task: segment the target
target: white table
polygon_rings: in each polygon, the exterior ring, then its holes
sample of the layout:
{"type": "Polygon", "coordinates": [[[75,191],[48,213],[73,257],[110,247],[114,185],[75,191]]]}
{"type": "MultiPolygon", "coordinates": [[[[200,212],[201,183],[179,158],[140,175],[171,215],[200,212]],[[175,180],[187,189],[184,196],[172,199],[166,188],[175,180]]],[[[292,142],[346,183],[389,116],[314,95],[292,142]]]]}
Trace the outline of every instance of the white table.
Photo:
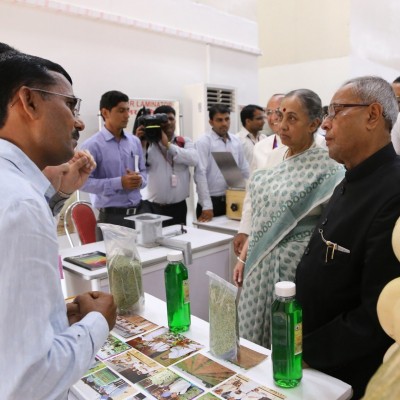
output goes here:
{"type": "MultiPolygon", "coordinates": [[[[241,338],[241,344],[256,351],[270,356],[254,368],[247,370],[241,369],[233,364],[213,357],[208,351],[209,341],[209,324],[205,321],[193,316],[192,317],[190,330],[183,334],[207,347],[199,352],[202,353],[231,369],[250,378],[260,384],[275,390],[287,396],[285,400],[345,400],[350,398],[352,391],[349,385],[337,379],[315,370],[306,368],[303,372],[303,379],[298,387],[291,389],[285,389],[275,386],[272,376],[272,366],[269,350],[241,338]]],[[[153,322],[163,326],[167,326],[166,303],[146,293],[145,298],[145,306],[141,315],[153,322]]]]}
{"type": "MultiPolygon", "coordinates": [[[[202,230],[206,230],[212,232],[227,234],[234,236],[237,234],[239,227],[240,221],[227,218],[225,215],[223,216],[214,217],[211,221],[207,222],[202,222],[194,221],[193,225],[202,230]]],[[[230,259],[230,263],[232,267],[230,273],[229,281],[233,283],[232,276],[233,278],[233,268],[236,263],[236,255],[232,246],[231,250],[230,259]]]]}
{"type": "MultiPolygon", "coordinates": [[[[208,278],[205,273],[209,270],[229,281],[231,277],[231,246],[232,236],[224,234],[206,231],[188,227],[186,234],[178,235],[176,239],[191,242],[193,259],[192,265],[188,265],[191,306],[192,314],[208,321],[208,278]]],[[[95,271],[91,271],[65,261],[64,257],[89,253],[96,250],[105,252],[104,242],[97,242],[86,245],[61,250],[60,254],[62,258],[66,288],[66,295],[71,296],[88,291],[94,290],[109,291],[108,277],[106,268],[102,268],[95,271]]],[[[164,270],[167,263],[167,254],[172,250],[161,246],[150,248],[138,246],[139,255],[142,261],[143,273],[143,286],[145,291],[165,301],[164,270]]],[[[179,226],[164,227],[162,233],[166,234],[181,227],[179,226]]]]}
{"type": "Polygon", "coordinates": [[[193,221],[193,225],[200,229],[221,233],[233,235],[233,236],[237,234],[239,227],[240,221],[227,218],[226,216],[219,216],[213,218],[210,222],[205,222],[193,221]]]}

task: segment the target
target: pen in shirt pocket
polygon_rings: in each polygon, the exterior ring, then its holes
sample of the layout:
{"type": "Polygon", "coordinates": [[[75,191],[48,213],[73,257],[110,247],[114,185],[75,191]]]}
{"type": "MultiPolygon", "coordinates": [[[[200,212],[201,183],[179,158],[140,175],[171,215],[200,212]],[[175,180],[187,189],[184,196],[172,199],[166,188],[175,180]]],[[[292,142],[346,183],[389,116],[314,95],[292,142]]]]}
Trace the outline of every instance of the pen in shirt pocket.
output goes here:
{"type": "MultiPolygon", "coordinates": [[[[131,149],[130,156],[132,159],[133,157],[133,171],[135,172],[139,172],[139,156],[134,154],[132,150],[131,149]]],[[[130,169],[129,167],[128,169],[130,169]]]]}
{"type": "Polygon", "coordinates": [[[134,155],[132,154],[134,158],[134,170],[135,172],[139,172],[139,157],[138,155],[134,155]]]}

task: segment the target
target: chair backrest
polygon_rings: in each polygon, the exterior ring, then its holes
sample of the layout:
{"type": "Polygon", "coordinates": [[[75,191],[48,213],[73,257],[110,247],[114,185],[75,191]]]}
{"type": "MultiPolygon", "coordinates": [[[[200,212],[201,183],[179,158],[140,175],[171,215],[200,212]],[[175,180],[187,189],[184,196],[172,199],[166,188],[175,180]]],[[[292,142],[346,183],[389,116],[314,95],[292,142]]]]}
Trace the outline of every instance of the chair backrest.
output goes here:
{"type": "Polygon", "coordinates": [[[70,214],[71,218],[74,225],[79,238],[80,244],[85,244],[92,243],[96,241],[96,217],[93,209],[90,203],[83,201],[76,201],[70,205],[67,209],[65,213],[64,227],[71,246],[73,246],[73,244],[70,233],[67,226],[67,219],[70,214]]]}

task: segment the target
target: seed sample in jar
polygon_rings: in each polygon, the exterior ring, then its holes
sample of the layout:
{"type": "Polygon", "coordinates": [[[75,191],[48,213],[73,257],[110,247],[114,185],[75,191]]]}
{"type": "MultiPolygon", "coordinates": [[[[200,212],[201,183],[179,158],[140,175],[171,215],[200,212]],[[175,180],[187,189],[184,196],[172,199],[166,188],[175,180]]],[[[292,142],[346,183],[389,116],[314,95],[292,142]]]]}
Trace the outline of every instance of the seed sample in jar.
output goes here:
{"type": "Polygon", "coordinates": [[[223,359],[235,361],[237,360],[238,349],[239,345],[238,320],[236,300],[238,291],[237,287],[226,281],[208,270],[207,274],[210,278],[209,285],[209,312],[210,334],[210,352],[215,356],[223,359]]]}

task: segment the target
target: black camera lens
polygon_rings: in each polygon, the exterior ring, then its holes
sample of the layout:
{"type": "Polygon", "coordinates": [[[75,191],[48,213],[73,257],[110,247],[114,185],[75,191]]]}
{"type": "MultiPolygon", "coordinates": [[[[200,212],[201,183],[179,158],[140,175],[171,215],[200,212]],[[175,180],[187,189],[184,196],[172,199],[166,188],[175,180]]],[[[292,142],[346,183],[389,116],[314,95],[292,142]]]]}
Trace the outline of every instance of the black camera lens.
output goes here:
{"type": "Polygon", "coordinates": [[[168,116],[164,112],[159,114],[147,115],[139,116],[138,121],[139,125],[143,125],[145,127],[144,140],[155,143],[160,141],[162,135],[161,124],[168,122],[168,116]]]}

